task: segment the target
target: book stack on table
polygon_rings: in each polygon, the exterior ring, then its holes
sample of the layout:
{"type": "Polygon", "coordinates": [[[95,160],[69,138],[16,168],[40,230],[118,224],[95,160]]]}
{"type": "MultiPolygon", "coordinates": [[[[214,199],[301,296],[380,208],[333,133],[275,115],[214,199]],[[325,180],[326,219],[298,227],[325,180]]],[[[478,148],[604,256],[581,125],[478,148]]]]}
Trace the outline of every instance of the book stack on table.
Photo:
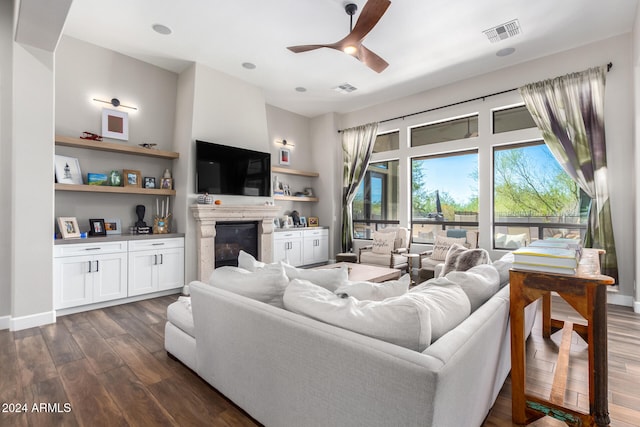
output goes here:
{"type": "Polygon", "coordinates": [[[574,275],[579,263],[582,250],[580,242],[573,239],[545,239],[532,242],[530,246],[517,249],[513,252],[514,256],[513,268],[518,269],[574,275]]]}

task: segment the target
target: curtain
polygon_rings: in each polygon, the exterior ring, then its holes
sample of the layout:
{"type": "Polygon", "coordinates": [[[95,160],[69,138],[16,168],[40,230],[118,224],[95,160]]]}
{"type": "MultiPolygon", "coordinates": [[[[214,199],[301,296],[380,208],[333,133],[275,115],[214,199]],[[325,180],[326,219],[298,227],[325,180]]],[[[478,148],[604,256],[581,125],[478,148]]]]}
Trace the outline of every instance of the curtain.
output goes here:
{"type": "Polygon", "coordinates": [[[356,192],[364,177],[368,166],[377,134],[378,122],[368,124],[344,130],[342,134],[343,162],[342,240],[342,249],[344,253],[352,250],[353,240],[352,205],[356,192]]]}
{"type": "Polygon", "coordinates": [[[591,199],[587,230],[583,246],[598,248],[606,250],[601,267],[601,272],[618,280],[618,270],[608,190],[604,116],[604,94],[606,75],[606,67],[602,66],[556,78],[526,85],[519,90],[538,128],[542,131],[545,143],[563,168],[591,199]]]}

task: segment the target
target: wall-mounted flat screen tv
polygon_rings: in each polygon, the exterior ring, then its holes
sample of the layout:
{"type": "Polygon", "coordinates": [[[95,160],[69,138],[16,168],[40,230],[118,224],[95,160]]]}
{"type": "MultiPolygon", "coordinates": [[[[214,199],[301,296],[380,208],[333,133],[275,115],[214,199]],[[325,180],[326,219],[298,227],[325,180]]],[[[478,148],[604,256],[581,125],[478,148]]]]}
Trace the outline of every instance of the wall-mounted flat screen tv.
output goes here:
{"type": "Polygon", "coordinates": [[[217,195],[269,196],[271,188],[271,154],[267,153],[196,140],[196,192],[217,195]]]}

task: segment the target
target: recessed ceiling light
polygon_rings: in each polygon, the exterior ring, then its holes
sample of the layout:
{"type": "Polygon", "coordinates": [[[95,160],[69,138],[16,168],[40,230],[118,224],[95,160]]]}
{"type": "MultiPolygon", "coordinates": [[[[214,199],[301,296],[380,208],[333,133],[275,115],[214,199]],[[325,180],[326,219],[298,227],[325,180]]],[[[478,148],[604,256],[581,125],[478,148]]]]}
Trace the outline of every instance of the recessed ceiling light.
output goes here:
{"type": "Polygon", "coordinates": [[[295,90],[299,92],[305,92],[308,90],[304,87],[296,87],[295,90]]]}
{"type": "Polygon", "coordinates": [[[498,51],[496,54],[498,57],[502,57],[510,55],[514,53],[515,52],[515,48],[511,47],[507,47],[509,48],[504,48],[498,51]]]}
{"type": "Polygon", "coordinates": [[[246,69],[252,70],[256,68],[256,65],[252,63],[248,62],[244,62],[243,64],[242,62],[242,67],[244,67],[246,69]]]}
{"type": "Polygon", "coordinates": [[[152,24],[152,29],[156,32],[163,35],[168,35],[172,33],[172,30],[168,27],[164,25],[160,24],[154,24],[153,26],[152,24]]]}

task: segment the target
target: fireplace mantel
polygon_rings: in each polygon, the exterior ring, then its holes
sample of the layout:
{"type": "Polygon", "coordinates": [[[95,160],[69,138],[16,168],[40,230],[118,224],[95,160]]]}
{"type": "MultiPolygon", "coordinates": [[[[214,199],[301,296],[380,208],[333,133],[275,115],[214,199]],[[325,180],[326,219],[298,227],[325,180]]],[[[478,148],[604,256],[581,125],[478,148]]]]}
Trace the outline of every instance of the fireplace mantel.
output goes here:
{"type": "Polygon", "coordinates": [[[281,209],[277,206],[263,205],[213,205],[195,204],[190,207],[196,221],[197,235],[196,239],[198,262],[198,272],[199,280],[206,282],[215,268],[215,226],[217,222],[240,221],[258,221],[258,251],[260,261],[268,263],[272,261],[273,226],[273,220],[281,209]]]}

